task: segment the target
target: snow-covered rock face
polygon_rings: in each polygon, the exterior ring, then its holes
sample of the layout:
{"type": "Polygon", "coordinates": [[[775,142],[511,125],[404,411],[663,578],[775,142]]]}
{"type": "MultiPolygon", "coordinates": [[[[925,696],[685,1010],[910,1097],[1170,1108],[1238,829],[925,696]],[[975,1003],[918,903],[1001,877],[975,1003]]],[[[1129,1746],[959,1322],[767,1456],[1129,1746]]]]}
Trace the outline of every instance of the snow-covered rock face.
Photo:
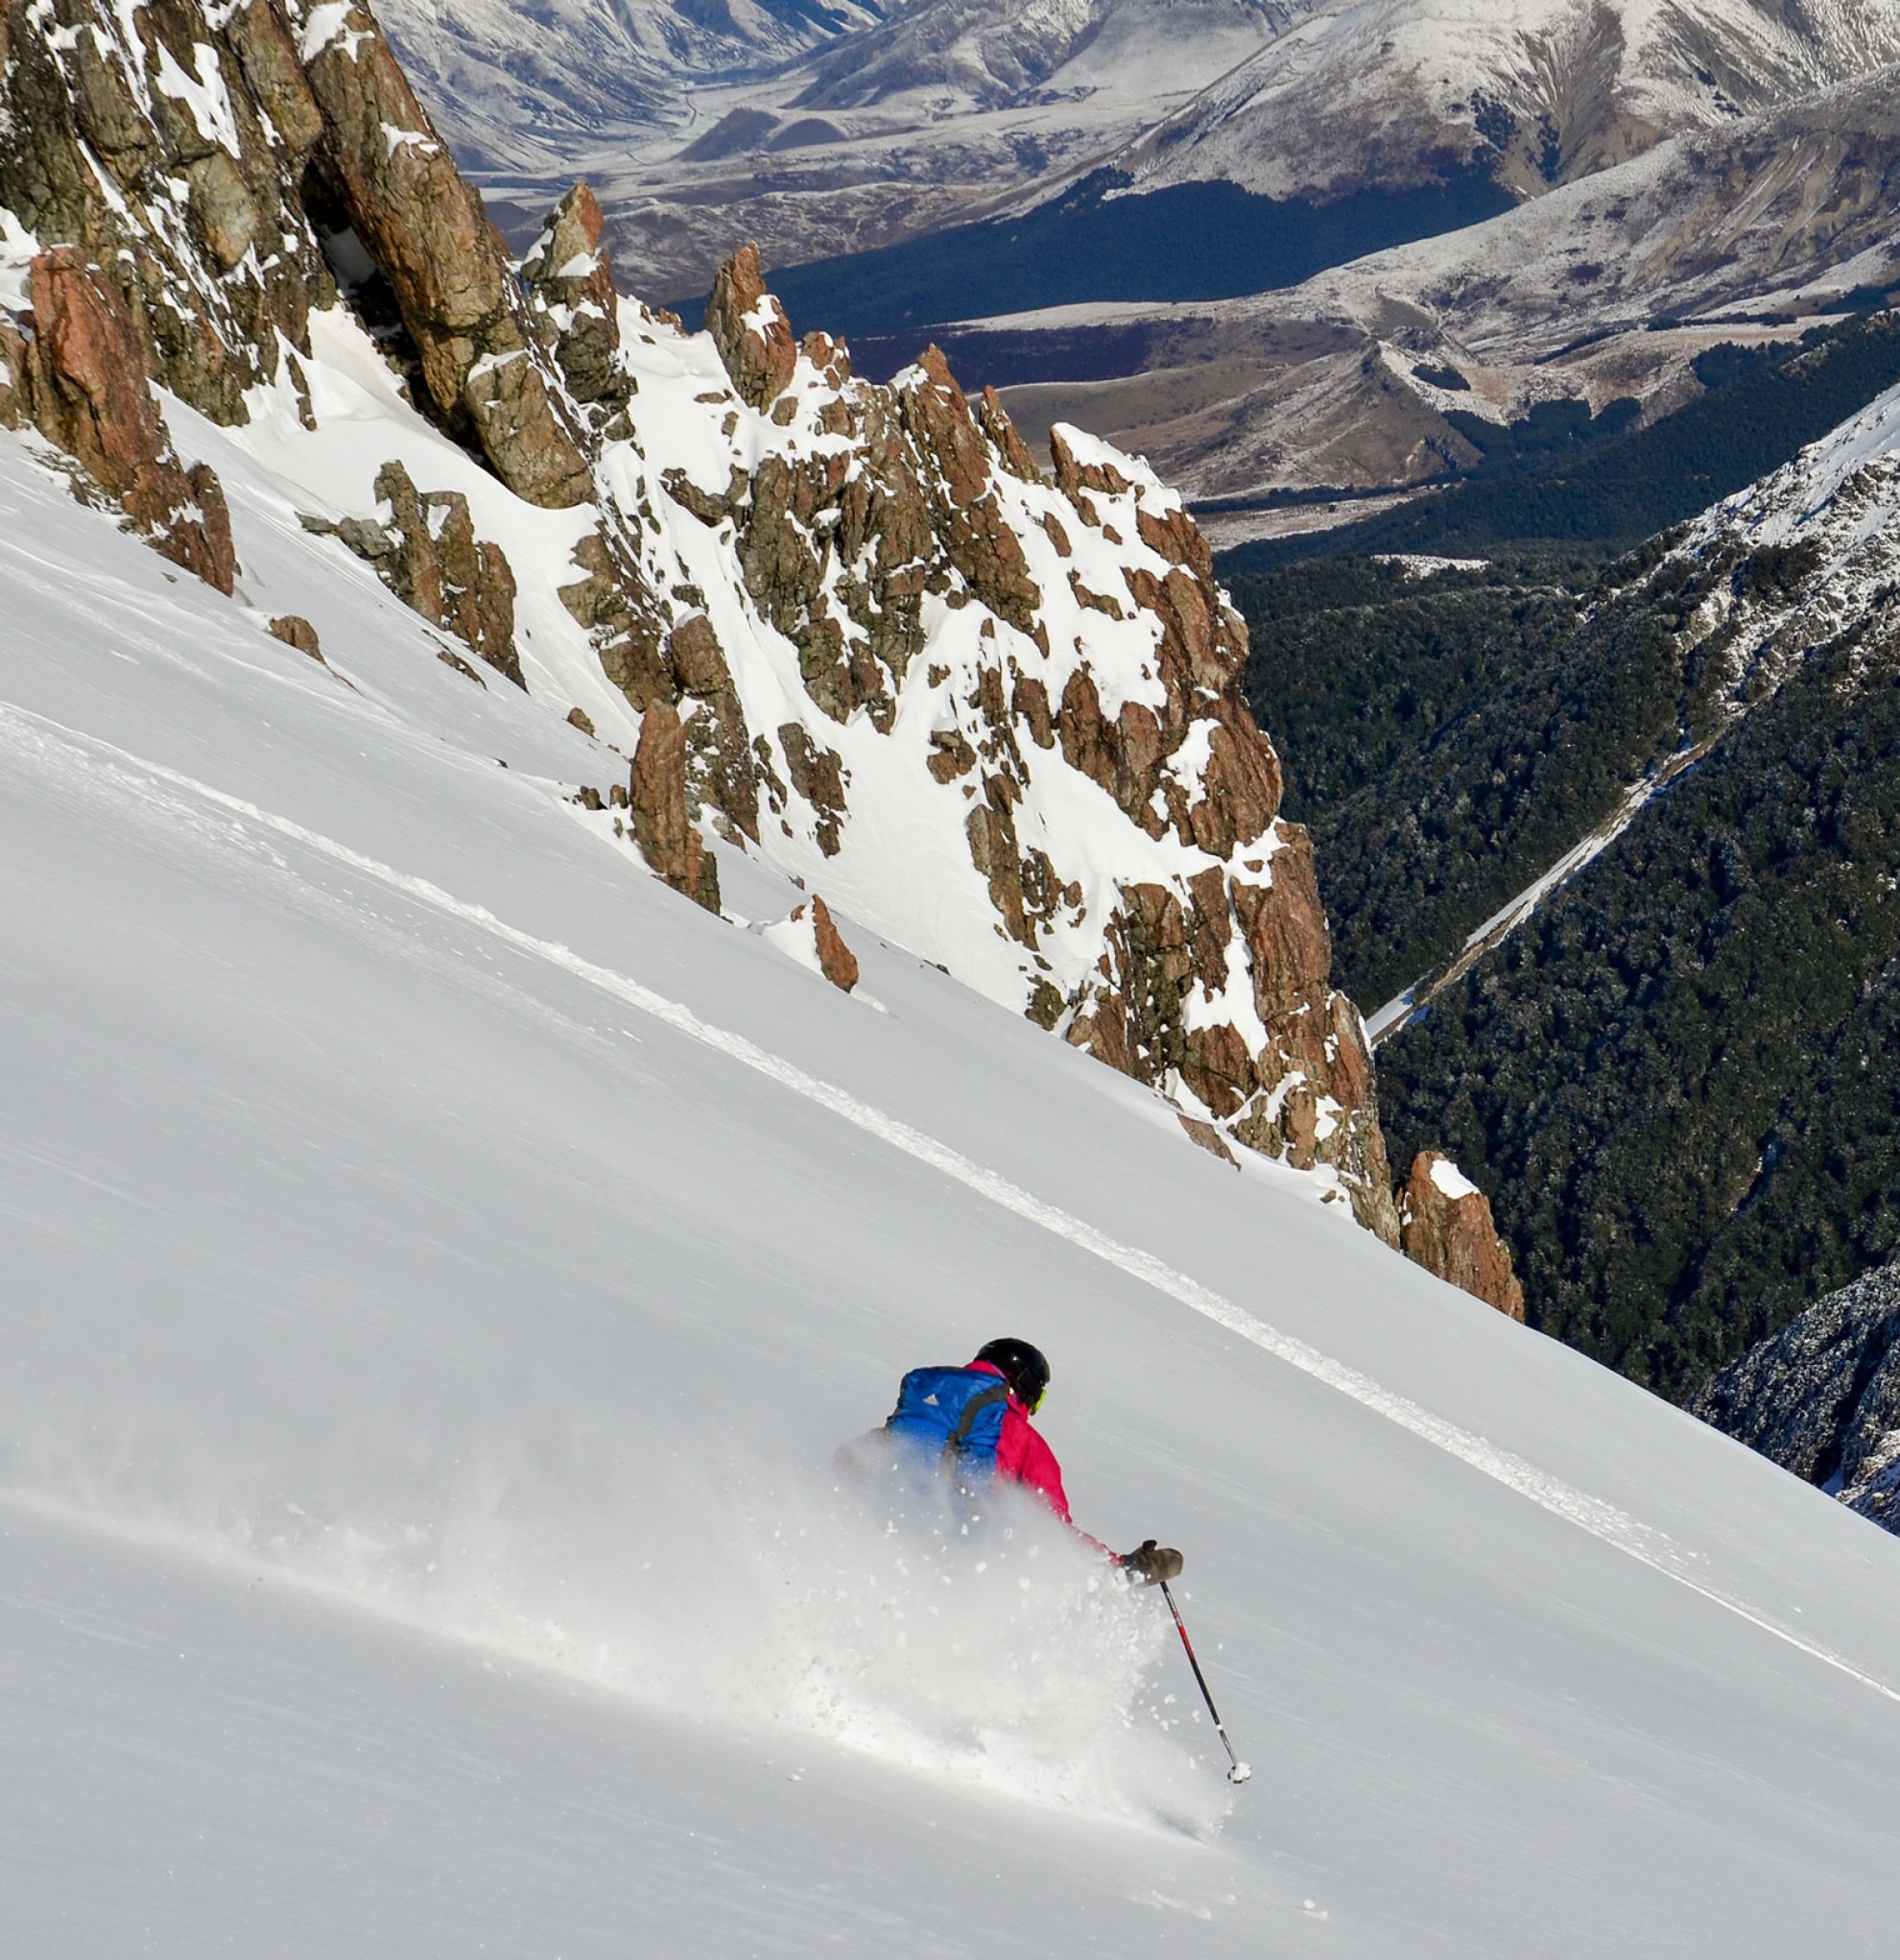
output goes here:
{"type": "Polygon", "coordinates": [[[0,295],[7,302],[0,408],[90,461],[67,425],[88,370],[59,352],[45,241],[84,241],[67,274],[102,310],[117,309],[211,495],[224,472],[269,465],[273,508],[335,539],[340,577],[359,559],[444,633],[443,657],[474,675],[463,652],[581,715],[633,769],[604,749],[589,805],[630,832],[659,876],[716,911],[717,872],[697,825],[822,888],[844,916],[907,946],[1252,1146],[1317,1171],[1387,1238],[1397,1233],[1360,1016],[1327,983],[1331,950],[1305,833],[1278,821],[1279,767],[1236,693],[1246,641],[1179,498],[1141,465],[1074,431],[1058,431],[1047,481],[992,397],[970,403],[933,350],[887,389],[852,379],[845,351],[819,333],[797,340],[748,251],[724,268],[702,335],[616,295],[591,197],[564,200],[520,270],[510,266],[365,7],[256,0],[213,13],[184,0],[122,12],[96,0],[0,4],[0,295]]]}
{"type": "Polygon", "coordinates": [[[1664,136],[1711,128],[1900,60],[1900,14],[1885,0],[1787,5],[1783,0],[1331,0],[1152,134],[1128,158],[1144,180],[1157,184],[1220,177],[1272,196],[1346,191],[1367,182],[1406,185],[1431,180],[1452,160],[1474,162],[1528,196],[1629,159],[1664,136]]]}
{"type": "Polygon", "coordinates": [[[1900,1532],[1900,1269],[1885,1267],[1826,1297],[1716,1376],[1691,1405],[1694,1413],[1809,1481],[1833,1489],[1845,1504],[1891,1531],[1900,1532]]]}
{"type": "Polygon", "coordinates": [[[1720,665],[1722,688],[1738,712],[1760,698],[1817,648],[1850,644],[1856,651],[1850,671],[1863,681],[1890,678],[1899,652],[1888,616],[1900,562],[1900,388],[1888,392],[1777,471],[1709,511],[1690,527],[1673,553],[1674,562],[1728,574],[1726,581],[1712,581],[1692,631],[1720,665]]]}

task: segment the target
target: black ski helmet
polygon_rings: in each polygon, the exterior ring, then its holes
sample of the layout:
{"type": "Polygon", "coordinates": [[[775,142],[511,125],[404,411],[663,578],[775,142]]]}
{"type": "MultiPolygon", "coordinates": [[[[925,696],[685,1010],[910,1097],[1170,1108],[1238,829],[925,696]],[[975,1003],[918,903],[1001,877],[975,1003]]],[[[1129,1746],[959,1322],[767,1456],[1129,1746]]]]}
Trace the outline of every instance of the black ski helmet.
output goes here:
{"type": "Polygon", "coordinates": [[[1049,1362],[1040,1350],[1029,1342],[1014,1338],[1000,1338],[986,1343],[974,1357],[976,1361],[988,1363],[997,1369],[1017,1398],[1033,1412],[1050,1383],[1049,1362]]]}

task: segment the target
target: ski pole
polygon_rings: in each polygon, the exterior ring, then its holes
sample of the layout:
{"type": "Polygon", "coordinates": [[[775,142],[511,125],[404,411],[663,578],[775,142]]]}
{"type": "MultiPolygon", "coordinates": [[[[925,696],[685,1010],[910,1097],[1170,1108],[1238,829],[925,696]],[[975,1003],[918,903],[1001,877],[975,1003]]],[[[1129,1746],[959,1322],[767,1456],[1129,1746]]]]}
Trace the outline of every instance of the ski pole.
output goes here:
{"type": "Polygon", "coordinates": [[[1230,1758],[1229,1781],[1237,1785],[1247,1781],[1251,1775],[1250,1765],[1239,1759],[1222,1722],[1195,1653],[1187,1629],[1167,1582],[1159,1581],[1159,1589],[1171,1612],[1191,1667],[1217,1732],[1230,1758]]]}

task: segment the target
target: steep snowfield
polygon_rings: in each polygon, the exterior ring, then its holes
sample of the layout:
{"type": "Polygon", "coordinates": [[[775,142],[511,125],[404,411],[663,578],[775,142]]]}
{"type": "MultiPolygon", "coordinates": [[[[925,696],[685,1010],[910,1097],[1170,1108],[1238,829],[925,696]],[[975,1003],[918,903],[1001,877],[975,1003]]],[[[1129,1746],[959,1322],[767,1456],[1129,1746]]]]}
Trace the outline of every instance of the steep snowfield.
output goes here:
{"type": "MultiPolygon", "coordinates": [[[[505,682],[481,690],[436,659],[434,635],[327,546],[242,515],[239,604],[225,602],[73,503],[16,439],[0,437],[1,1243],[7,1367],[0,1374],[0,1929],[21,1954],[964,1953],[1447,1955],[1884,1952],[1894,1900],[1889,1824],[1900,1790],[1900,1567],[1892,1542],[1747,1452],[1406,1265],[1273,1163],[1233,1171],[1189,1147],[1159,1102],[843,919],[877,1005],[838,993],[765,940],[677,898],[560,793],[614,760],[505,682]],[[1044,1343],[1057,1372],[1045,1418],[1084,1525],[1120,1544],[1155,1532],[1187,1551],[1186,1610],[1253,1784],[1230,1793],[1158,1601],[1116,1593],[1046,1519],[1001,1510],[972,1533],[900,1530],[829,1468],[835,1445],[882,1419],[899,1371],[1011,1328],[1044,1343]],[[327,672],[257,624],[325,581],[327,672]]],[[[797,892],[726,852],[727,911],[772,920],[797,892]]]]}

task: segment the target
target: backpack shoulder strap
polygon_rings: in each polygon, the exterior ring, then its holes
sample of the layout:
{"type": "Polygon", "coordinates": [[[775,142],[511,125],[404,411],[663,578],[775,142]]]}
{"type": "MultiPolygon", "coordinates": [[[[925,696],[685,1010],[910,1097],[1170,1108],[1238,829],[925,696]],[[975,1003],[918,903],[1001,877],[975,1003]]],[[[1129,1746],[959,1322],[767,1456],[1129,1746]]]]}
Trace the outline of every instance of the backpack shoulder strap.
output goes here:
{"type": "Polygon", "coordinates": [[[945,1438],[943,1456],[946,1462],[953,1460],[962,1452],[977,1420],[986,1410],[1000,1401],[1007,1401],[1009,1392],[1007,1382],[998,1381],[993,1385],[976,1393],[966,1401],[954,1427],[945,1438]]]}

